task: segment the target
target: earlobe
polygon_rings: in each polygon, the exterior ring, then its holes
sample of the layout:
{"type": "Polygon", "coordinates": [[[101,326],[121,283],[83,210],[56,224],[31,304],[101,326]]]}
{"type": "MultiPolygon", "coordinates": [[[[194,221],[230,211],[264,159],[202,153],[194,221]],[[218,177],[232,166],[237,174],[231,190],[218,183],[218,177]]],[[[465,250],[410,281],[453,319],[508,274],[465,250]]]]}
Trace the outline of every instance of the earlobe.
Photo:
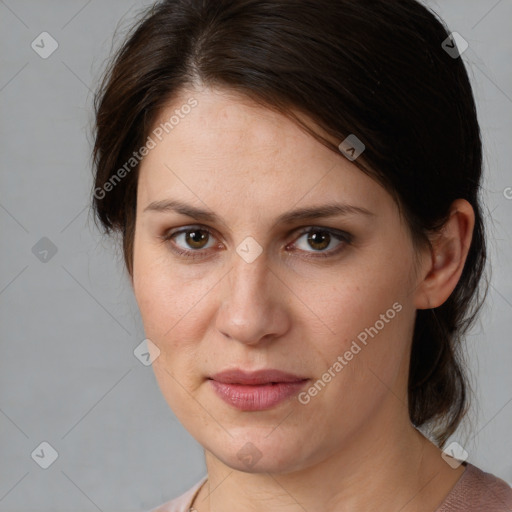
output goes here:
{"type": "Polygon", "coordinates": [[[423,280],[418,285],[415,300],[415,308],[420,309],[427,309],[439,307],[447,300],[455,288],[461,276],[471,243],[474,225],[474,211],[469,202],[463,199],[458,199],[452,203],[449,218],[439,233],[435,235],[431,241],[432,245],[430,262],[425,270],[423,280]]]}

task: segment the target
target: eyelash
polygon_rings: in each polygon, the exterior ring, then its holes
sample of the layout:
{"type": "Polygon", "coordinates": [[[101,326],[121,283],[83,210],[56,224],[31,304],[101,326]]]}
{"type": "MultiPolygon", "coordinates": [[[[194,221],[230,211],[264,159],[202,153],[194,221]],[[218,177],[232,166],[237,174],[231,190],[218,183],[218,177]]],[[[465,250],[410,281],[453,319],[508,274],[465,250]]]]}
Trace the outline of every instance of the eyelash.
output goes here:
{"type": "MultiPolygon", "coordinates": [[[[210,236],[215,236],[213,232],[206,227],[200,226],[190,226],[174,231],[170,231],[159,237],[169,247],[172,252],[180,256],[191,259],[198,259],[207,258],[202,253],[203,249],[193,250],[186,250],[178,248],[172,243],[172,239],[181,234],[196,230],[205,232],[210,236]]],[[[342,250],[344,246],[352,242],[353,236],[346,232],[329,228],[325,228],[317,226],[312,226],[301,231],[298,235],[298,239],[304,235],[313,232],[318,232],[327,233],[336,239],[342,242],[338,248],[325,252],[316,252],[309,256],[303,256],[307,259],[325,258],[335,256],[342,250]]],[[[307,253],[310,251],[304,251],[307,253]]]]}

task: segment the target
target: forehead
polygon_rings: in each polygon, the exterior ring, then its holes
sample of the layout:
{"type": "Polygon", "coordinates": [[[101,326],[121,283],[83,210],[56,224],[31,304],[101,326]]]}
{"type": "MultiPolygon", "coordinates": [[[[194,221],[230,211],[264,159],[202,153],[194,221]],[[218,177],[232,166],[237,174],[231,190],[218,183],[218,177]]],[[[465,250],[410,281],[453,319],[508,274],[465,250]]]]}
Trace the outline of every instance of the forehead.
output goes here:
{"type": "MultiPolygon", "coordinates": [[[[201,200],[210,207],[232,204],[263,209],[277,213],[300,202],[318,203],[339,200],[377,205],[390,199],[384,189],[343,156],[332,152],[286,116],[255,103],[249,99],[234,92],[215,89],[204,89],[197,91],[184,91],[160,112],[153,129],[159,129],[160,139],[153,137],[157,145],[144,157],[141,164],[138,188],[139,194],[138,207],[143,208],[148,202],[173,197],[197,203],[201,200]],[[192,101],[196,102],[194,108],[183,108],[192,101]]],[[[313,128],[326,136],[317,126],[313,128]]]]}

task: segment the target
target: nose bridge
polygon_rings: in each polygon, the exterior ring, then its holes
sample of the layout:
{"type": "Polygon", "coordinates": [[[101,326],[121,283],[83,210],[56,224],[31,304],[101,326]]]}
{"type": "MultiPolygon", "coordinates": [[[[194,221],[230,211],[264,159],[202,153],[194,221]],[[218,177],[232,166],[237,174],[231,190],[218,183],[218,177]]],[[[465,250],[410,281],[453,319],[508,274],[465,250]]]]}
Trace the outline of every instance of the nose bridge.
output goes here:
{"type": "Polygon", "coordinates": [[[259,308],[264,307],[270,297],[268,291],[269,282],[271,275],[267,265],[267,259],[265,255],[261,254],[249,263],[237,254],[233,258],[233,268],[229,275],[228,282],[229,289],[226,296],[231,306],[236,305],[242,309],[246,306],[253,308],[259,308]]]}
{"type": "Polygon", "coordinates": [[[279,316],[277,309],[276,295],[272,290],[272,283],[275,278],[269,269],[267,258],[262,253],[252,261],[247,261],[238,254],[234,254],[232,268],[226,279],[222,295],[222,301],[217,319],[217,328],[225,335],[248,344],[255,343],[268,334],[276,334],[279,328],[276,322],[279,316]]]}
{"type": "Polygon", "coordinates": [[[247,235],[232,249],[232,269],[229,275],[229,295],[233,297],[238,297],[239,301],[243,302],[252,297],[256,298],[265,294],[265,290],[269,279],[268,258],[268,254],[261,243],[252,236],[247,235]]]}

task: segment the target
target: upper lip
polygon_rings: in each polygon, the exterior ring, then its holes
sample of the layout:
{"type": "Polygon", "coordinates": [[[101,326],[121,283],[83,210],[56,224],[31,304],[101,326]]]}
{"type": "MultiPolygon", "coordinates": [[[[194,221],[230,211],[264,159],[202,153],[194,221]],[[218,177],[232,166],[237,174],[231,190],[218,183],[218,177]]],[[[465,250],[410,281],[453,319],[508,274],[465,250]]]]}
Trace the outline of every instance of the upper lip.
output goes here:
{"type": "Polygon", "coordinates": [[[275,369],[265,369],[249,372],[239,369],[228,369],[213,375],[209,378],[222,383],[234,384],[251,385],[285,382],[294,382],[306,380],[307,378],[295,375],[290,373],[275,369]]]}

